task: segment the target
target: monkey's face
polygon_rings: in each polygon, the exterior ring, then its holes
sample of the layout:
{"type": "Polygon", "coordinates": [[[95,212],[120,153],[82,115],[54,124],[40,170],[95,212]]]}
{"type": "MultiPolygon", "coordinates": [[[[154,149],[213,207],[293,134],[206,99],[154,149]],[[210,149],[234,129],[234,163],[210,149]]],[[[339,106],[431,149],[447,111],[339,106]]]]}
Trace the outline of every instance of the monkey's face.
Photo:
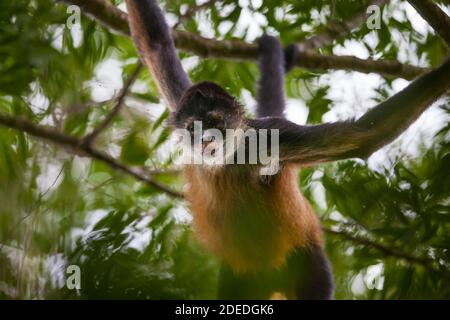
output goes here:
{"type": "MultiPolygon", "coordinates": [[[[202,145],[202,152],[210,145],[219,143],[217,136],[222,136],[224,142],[226,135],[226,129],[237,129],[242,124],[242,111],[241,107],[234,98],[227,93],[219,86],[209,82],[203,82],[192,87],[185,93],[176,112],[172,113],[171,122],[176,128],[185,129],[194,137],[200,134],[202,145]]],[[[194,138],[191,143],[196,143],[194,138]]]]}
{"type": "Polygon", "coordinates": [[[210,82],[203,82],[194,85],[186,91],[181,100],[177,109],[172,115],[171,123],[178,128],[182,128],[190,130],[195,121],[200,121],[204,130],[213,129],[217,129],[222,131],[226,129],[234,129],[238,127],[242,119],[242,109],[236,99],[230,95],[223,89],[219,86],[210,82]]]}

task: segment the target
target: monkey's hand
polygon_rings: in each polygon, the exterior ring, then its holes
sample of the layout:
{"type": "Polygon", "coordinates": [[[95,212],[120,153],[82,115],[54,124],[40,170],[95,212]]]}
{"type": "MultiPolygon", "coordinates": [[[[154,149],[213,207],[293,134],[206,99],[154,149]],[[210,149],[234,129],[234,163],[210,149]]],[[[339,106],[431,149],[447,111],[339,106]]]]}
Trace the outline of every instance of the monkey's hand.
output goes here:
{"type": "Polygon", "coordinates": [[[295,65],[299,55],[298,48],[296,44],[289,44],[284,50],[284,60],[285,72],[289,72],[295,65]]]}
{"type": "MultiPolygon", "coordinates": [[[[264,34],[257,40],[259,52],[260,55],[271,53],[275,54],[279,52],[283,52],[279,39],[273,36],[268,35],[264,34]]],[[[287,46],[284,50],[284,66],[285,72],[289,72],[295,65],[296,61],[298,57],[298,49],[297,45],[293,43],[287,46]]]]}
{"type": "Polygon", "coordinates": [[[276,37],[268,35],[269,34],[264,34],[259,38],[257,40],[259,51],[259,53],[262,54],[269,52],[274,52],[274,53],[282,51],[280,41],[276,37]]]}

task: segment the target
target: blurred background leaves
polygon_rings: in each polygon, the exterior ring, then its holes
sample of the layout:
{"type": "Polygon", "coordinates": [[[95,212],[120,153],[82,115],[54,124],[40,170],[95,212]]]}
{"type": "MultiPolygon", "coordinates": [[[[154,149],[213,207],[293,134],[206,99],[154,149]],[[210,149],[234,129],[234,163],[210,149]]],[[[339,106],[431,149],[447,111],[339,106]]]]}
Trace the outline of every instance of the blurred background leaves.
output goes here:
{"type": "MultiPolygon", "coordinates": [[[[91,298],[186,299],[215,298],[218,261],[198,245],[189,228],[190,218],[186,205],[129,176],[116,172],[105,164],[0,126],[0,299],[28,298],[87,299],[91,298]],[[73,263],[82,269],[81,290],[69,290],[65,287],[66,267],[73,263]]],[[[445,100],[439,103],[443,120],[440,131],[427,141],[422,141],[415,156],[404,157],[400,148],[395,149],[380,168],[373,168],[365,162],[351,160],[304,170],[299,174],[299,184],[316,209],[328,231],[326,249],[333,263],[337,299],[450,299],[450,147],[449,102],[445,100]]],[[[119,91],[136,66],[138,59],[131,39],[114,34],[83,16],[79,26],[69,30],[65,24],[68,18],[67,7],[49,0],[0,1],[0,111],[26,118],[38,124],[51,126],[62,132],[80,137],[89,132],[109,114],[119,91]]],[[[198,11],[189,10],[201,4],[193,0],[168,0],[162,3],[169,14],[169,22],[181,29],[220,39],[239,39],[251,41],[264,31],[279,35],[284,44],[300,41],[322,30],[332,21],[344,21],[364,9],[368,1],[230,1],[210,1],[198,11]],[[252,23],[242,24],[250,18],[252,23]]],[[[96,145],[131,166],[154,173],[153,178],[176,189],[181,189],[181,181],[168,148],[169,132],[165,127],[168,114],[159,102],[157,89],[147,71],[141,73],[128,94],[124,107],[112,125],[96,140],[96,145]]],[[[430,32],[422,33],[415,31],[402,1],[393,1],[384,9],[382,29],[373,31],[364,27],[322,49],[322,53],[333,53],[352,41],[358,41],[372,58],[387,58],[438,65],[448,53],[442,41],[430,32]]],[[[255,64],[196,58],[183,53],[181,57],[193,80],[213,79],[249,105],[250,112],[258,72],[255,64]]],[[[328,75],[297,68],[286,77],[287,92],[291,100],[308,108],[307,123],[320,123],[334,107],[328,75]]],[[[377,102],[393,92],[393,79],[381,78],[371,98],[377,102]]]]}

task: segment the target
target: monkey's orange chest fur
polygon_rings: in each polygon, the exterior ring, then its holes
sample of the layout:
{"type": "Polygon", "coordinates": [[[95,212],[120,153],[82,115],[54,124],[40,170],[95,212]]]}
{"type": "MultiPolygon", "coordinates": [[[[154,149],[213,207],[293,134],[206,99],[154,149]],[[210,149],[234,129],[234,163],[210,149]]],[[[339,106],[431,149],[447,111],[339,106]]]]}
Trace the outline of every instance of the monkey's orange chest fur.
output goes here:
{"type": "Polygon", "coordinates": [[[281,267],[289,253],[296,248],[305,248],[312,244],[321,244],[321,232],[319,223],[310,205],[298,189],[296,170],[294,166],[287,166],[281,169],[278,174],[268,179],[259,175],[258,170],[250,169],[245,166],[233,166],[211,171],[200,166],[188,166],[185,170],[185,177],[187,184],[186,196],[190,204],[190,209],[192,213],[194,230],[200,241],[209,249],[222,258],[237,272],[248,272],[281,267]]]}

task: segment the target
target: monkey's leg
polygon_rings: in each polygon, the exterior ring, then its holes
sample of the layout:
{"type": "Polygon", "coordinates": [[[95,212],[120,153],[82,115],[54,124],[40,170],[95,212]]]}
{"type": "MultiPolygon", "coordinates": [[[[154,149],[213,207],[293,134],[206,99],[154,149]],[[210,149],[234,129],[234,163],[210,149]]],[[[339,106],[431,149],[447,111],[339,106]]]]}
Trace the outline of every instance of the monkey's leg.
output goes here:
{"type": "Polygon", "coordinates": [[[298,249],[288,258],[287,265],[284,271],[284,280],[290,294],[289,298],[294,298],[304,300],[327,300],[332,298],[334,288],[331,267],[323,249],[319,246],[314,246],[307,249],[298,249]]]}
{"type": "Polygon", "coordinates": [[[332,299],[333,291],[333,282],[330,264],[323,250],[320,246],[314,246],[307,249],[298,249],[289,256],[284,267],[254,274],[236,275],[227,265],[222,265],[219,277],[218,299],[270,299],[275,292],[283,294],[290,299],[313,300],[325,300],[332,299]]]}
{"type": "Polygon", "coordinates": [[[261,274],[241,275],[235,274],[226,264],[222,264],[219,276],[219,281],[217,299],[232,300],[236,299],[238,300],[267,299],[270,295],[270,290],[268,286],[268,281],[265,275],[261,274]]]}

